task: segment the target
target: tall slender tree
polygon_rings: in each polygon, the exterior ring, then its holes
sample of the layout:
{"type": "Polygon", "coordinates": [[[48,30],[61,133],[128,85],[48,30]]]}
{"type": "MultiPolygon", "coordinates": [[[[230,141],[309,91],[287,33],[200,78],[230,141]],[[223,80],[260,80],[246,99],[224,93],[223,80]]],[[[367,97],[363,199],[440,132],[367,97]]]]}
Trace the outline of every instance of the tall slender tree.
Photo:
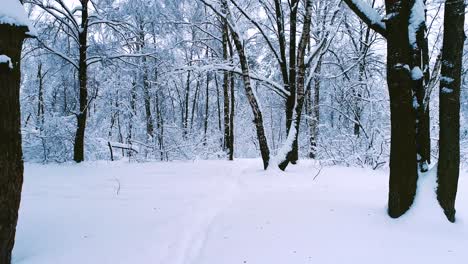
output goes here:
{"type": "Polygon", "coordinates": [[[74,144],[74,161],[79,162],[84,161],[84,143],[89,100],[88,102],[88,65],[87,61],[88,39],[88,30],[89,24],[88,15],[88,6],[89,0],[80,0],[81,6],[81,25],[78,31],[79,54],[78,69],[79,93],[79,111],[76,115],[77,119],[77,127],[74,144]]]}

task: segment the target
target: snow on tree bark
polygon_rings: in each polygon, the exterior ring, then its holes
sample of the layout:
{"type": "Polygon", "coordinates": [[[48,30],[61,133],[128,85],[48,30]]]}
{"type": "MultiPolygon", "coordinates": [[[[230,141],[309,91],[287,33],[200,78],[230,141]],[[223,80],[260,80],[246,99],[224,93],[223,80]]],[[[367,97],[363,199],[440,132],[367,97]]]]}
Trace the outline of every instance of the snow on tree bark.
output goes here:
{"type": "Polygon", "coordinates": [[[408,25],[409,43],[411,51],[411,61],[410,65],[411,69],[411,78],[414,86],[413,91],[414,97],[413,101],[418,102],[414,104],[416,113],[416,141],[418,168],[423,172],[428,171],[428,163],[430,163],[430,133],[429,106],[424,106],[424,101],[427,91],[426,91],[430,76],[429,75],[429,66],[428,43],[426,32],[426,26],[425,1],[421,0],[413,0],[409,2],[411,7],[408,25]]]}
{"type": "MultiPolygon", "coordinates": [[[[385,0],[386,12],[385,27],[376,23],[377,16],[375,10],[371,10],[359,0],[344,0],[348,5],[364,22],[387,39],[387,80],[390,98],[391,126],[390,173],[388,207],[388,214],[395,218],[404,214],[412,205],[416,192],[418,175],[417,166],[417,153],[420,148],[417,143],[417,135],[421,133],[417,133],[417,115],[420,97],[424,99],[424,95],[416,97],[415,86],[415,81],[420,82],[418,92],[424,91],[422,85],[424,77],[413,81],[416,74],[411,75],[413,68],[421,66],[420,62],[416,63],[413,53],[422,60],[426,57],[420,54],[426,46],[422,41],[422,47],[416,53],[414,47],[418,48],[417,34],[421,35],[425,28],[423,24],[425,19],[424,8],[422,13],[420,0],[411,1],[391,0],[385,0]]],[[[429,128],[427,124],[425,129],[429,128]]]]}
{"type": "Polygon", "coordinates": [[[263,162],[264,169],[268,168],[270,160],[270,153],[264,128],[262,112],[261,111],[259,104],[252,87],[249,67],[247,58],[241,37],[236,25],[235,21],[231,17],[231,15],[228,4],[226,0],[221,0],[222,5],[225,13],[225,20],[228,24],[230,28],[231,35],[239,57],[242,70],[242,76],[244,84],[244,87],[248,101],[251,107],[254,117],[254,123],[256,127],[257,137],[263,162]]]}
{"type": "Polygon", "coordinates": [[[462,64],[463,50],[465,36],[464,31],[465,9],[466,6],[464,1],[456,0],[445,0],[444,28],[444,32],[442,52],[442,59],[440,89],[439,99],[440,103],[439,120],[440,124],[439,143],[439,157],[437,175],[438,180],[437,197],[440,204],[447,218],[451,222],[455,222],[455,203],[457,191],[460,166],[460,95],[462,64]]]}
{"type": "Polygon", "coordinates": [[[294,163],[297,159],[298,145],[297,147],[298,134],[303,106],[305,98],[305,90],[306,80],[305,76],[307,67],[305,60],[306,47],[309,42],[312,10],[312,0],[307,0],[305,4],[305,10],[304,23],[301,38],[298,46],[297,57],[297,65],[298,69],[291,81],[295,83],[294,87],[295,91],[290,90],[291,94],[295,94],[294,101],[292,109],[294,112],[291,117],[291,122],[286,141],[283,146],[279,151],[277,156],[278,158],[278,165],[281,170],[283,170],[287,167],[289,162],[294,163]]]}
{"type": "Polygon", "coordinates": [[[8,0],[2,8],[0,15],[0,56],[7,60],[0,60],[0,164],[0,263],[5,264],[10,264],[15,239],[16,227],[18,219],[18,211],[20,203],[23,178],[23,166],[22,145],[20,117],[20,78],[21,80],[20,64],[22,45],[29,31],[28,24],[21,20],[16,19],[19,17],[24,17],[25,13],[20,3],[15,0],[8,0]],[[9,16],[9,20],[4,19],[9,16]]]}
{"type": "Polygon", "coordinates": [[[411,52],[409,39],[408,26],[410,11],[409,3],[404,1],[394,1],[386,0],[386,7],[387,14],[395,14],[392,18],[387,21],[387,74],[388,86],[390,97],[391,123],[390,177],[389,188],[388,213],[392,217],[399,217],[409,209],[413,202],[416,191],[418,175],[417,171],[416,154],[416,133],[415,129],[416,119],[416,112],[413,106],[413,84],[410,74],[411,52]]]}

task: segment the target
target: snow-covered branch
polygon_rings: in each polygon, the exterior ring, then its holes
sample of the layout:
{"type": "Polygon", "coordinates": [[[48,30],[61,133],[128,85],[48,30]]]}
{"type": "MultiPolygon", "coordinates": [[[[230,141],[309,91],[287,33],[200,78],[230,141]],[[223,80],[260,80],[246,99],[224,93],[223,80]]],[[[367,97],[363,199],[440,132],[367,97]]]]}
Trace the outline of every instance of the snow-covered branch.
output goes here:
{"type": "Polygon", "coordinates": [[[385,38],[387,34],[386,30],[386,26],[380,14],[371,6],[363,0],[343,0],[355,14],[372,29],[380,34],[385,38]]]}
{"type": "MultiPolygon", "coordinates": [[[[242,69],[234,65],[230,64],[208,64],[210,65],[198,66],[190,66],[177,68],[176,71],[196,71],[200,72],[221,71],[226,71],[241,75],[243,74],[242,69]]],[[[283,98],[285,98],[290,95],[290,92],[284,89],[284,87],[278,83],[270,79],[266,78],[254,73],[250,72],[250,76],[253,80],[258,81],[264,84],[272,89],[275,93],[279,95],[283,98]]]]}

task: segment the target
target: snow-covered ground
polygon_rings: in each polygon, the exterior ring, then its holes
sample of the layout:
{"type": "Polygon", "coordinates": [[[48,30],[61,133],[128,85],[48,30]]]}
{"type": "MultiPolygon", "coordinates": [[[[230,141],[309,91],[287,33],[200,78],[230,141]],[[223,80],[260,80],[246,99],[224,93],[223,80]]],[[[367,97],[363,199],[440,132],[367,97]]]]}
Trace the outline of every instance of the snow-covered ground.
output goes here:
{"type": "Polygon", "coordinates": [[[466,173],[462,174],[457,203],[457,224],[450,224],[438,207],[431,188],[435,185],[434,173],[423,176],[415,207],[405,216],[397,220],[391,219],[386,215],[387,186],[388,177],[386,172],[352,168],[324,167],[318,175],[319,166],[309,161],[303,161],[299,165],[288,167],[288,172],[262,171],[261,160],[239,160],[234,162],[216,161],[153,163],[100,162],[75,165],[48,165],[26,164],[24,189],[14,256],[14,264],[147,264],[242,264],[361,263],[465,263],[468,258],[468,190],[466,173]]]}

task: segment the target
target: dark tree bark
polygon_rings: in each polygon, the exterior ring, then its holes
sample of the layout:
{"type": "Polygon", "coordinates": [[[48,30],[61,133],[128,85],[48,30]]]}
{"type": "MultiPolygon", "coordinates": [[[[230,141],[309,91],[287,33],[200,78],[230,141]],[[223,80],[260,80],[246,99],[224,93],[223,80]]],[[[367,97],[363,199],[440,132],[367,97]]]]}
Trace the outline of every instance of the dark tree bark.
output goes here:
{"type": "MultiPolygon", "coordinates": [[[[184,107],[184,111],[182,112],[183,118],[183,134],[184,138],[187,136],[188,132],[188,126],[189,106],[190,87],[191,79],[191,72],[190,69],[187,73],[186,87],[185,90],[184,107]]],[[[194,51],[190,50],[190,56],[189,67],[192,66],[193,52],[194,51]]]]}
{"type": "MultiPolygon", "coordinates": [[[[288,134],[293,122],[293,116],[297,96],[296,92],[297,68],[296,49],[297,45],[296,41],[297,25],[297,18],[299,1],[295,0],[289,2],[290,10],[289,16],[290,22],[289,27],[289,67],[286,57],[286,52],[287,48],[285,34],[285,28],[284,13],[282,8],[282,4],[280,0],[275,0],[275,18],[278,32],[279,54],[278,63],[280,67],[284,88],[291,93],[287,96],[285,104],[286,126],[286,131],[288,134]]],[[[292,150],[288,157],[289,161],[295,165],[299,157],[298,151],[298,142],[296,138],[293,143],[292,150]]]]}
{"type": "Polygon", "coordinates": [[[38,72],[37,76],[38,80],[38,92],[37,121],[38,121],[40,130],[44,129],[43,128],[44,122],[44,84],[44,75],[42,72],[42,63],[39,63],[38,68],[38,72]]]}
{"type": "MultiPolygon", "coordinates": [[[[289,126],[294,126],[294,139],[292,143],[291,149],[287,154],[285,159],[279,163],[279,168],[284,171],[290,162],[294,164],[298,158],[298,137],[302,111],[305,98],[305,75],[306,71],[305,54],[307,45],[309,41],[310,35],[312,4],[311,0],[305,1],[305,9],[306,9],[303,28],[301,38],[298,47],[297,58],[297,72],[290,76],[291,80],[291,87],[293,79],[295,84],[294,87],[295,93],[293,107],[294,113],[291,120],[294,122],[289,126]],[[297,77],[297,83],[295,82],[297,77]]],[[[288,137],[290,137],[291,130],[290,128],[288,131],[288,137]]],[[[293,67],[296,67],[295,63],[293,67]]],[[[296,56],[294,56],[295,60],[296,56]]]]}
{"type": "Polygon", "coordinates": [[[219,141],[221,149],[225,150],[224,147],[224,137],[223,128],[222,121],[223,123],[221,112],[221,104],[220,91],[217,74],[215,74],[214,77],[215,84],[216,88],[217,98],[217,110],[218,124],[218,128],[219,132],[223,135],[219,138],[219,141]]]}
{"type": "MultiPolygon", "coordinates": [[[[429,104],[426,105],[424,101],[428,97],[430,86],[431,75],[429,63],[429,53],[428,40],[426,35],[423,31],[419,36],[418,40],[421,44],[422,50],[422,59],[421,61],[423,69],[424,78],[423,87],[421,87],[421,92],[417,94],[422,98],[420,100],[418,97],[419,110],[418,135],[417,140],[419,149],[417,150],[421,157],[422,158],[418,161],[419,167],[421,172],[425,172],[428,170],[428,166],[431,162],[431,149],[430,126],[430,109],[429,104]]],[[[425,31],[427,28],[425,25],[425,31]]]]}
{"type": "MultiPolygon", "coordinates": [[[[290,94],[287,98],[285,107],[286,117],[286,131],[288,135],[292,126],[294,121],[293,118],[298,95],[296,90],[297,88],[296,80],[297,76],[297,64],[296,51],[297,43],[296,45],[297,22],[297,13],[299,4],[299,0],[291,0],[290,5],[291,5],[290,18],[290,29],[289,58],[289,90],[290,94]]],[[[298,143],[295,139],[292,146],[292,151],[287,155],[288,162],[291,162],[292,164],[296,164],[298,157],[298,143]]],[[[280,169],[282,167],[286,168],[287,164],[280,165],[280,169]]],[[[300,118],[300,116],[296,116],[296,118],[300,118]]]]}
{"type": "MultiPolygon", "coordinates": [[[[150,91],[151,85],[149,80],[148,65],[146,56],[142,56],[141,60],[143,68],[142,77],[142,84],[145,110],[146,130],[147,135],[147,139],[152,140],[154,132],[154,128],[153,119],[151,108],[151,100],[150,91]]],[[[138,38],[140,48],[138,49],[144,52],[145,46],[145,34],[144,30],[143,22],[140,21],[139,31],[140,30],[138,38]]]]}
{"type": "Polygon", "coordinates": [[[420,113],[418,118],[419,122],[418,133],[417,137],[418,147],[417,153],[422,157],[418,161],[418,167],[421,172],[428,172],[428,166],[431,162],[431,149],[430,126],[430,110],[429,106],[420,109],[420,113]]]}
{"type": "Polygon", "coordinates": [[[408,27],[410,6],[408,1],[403,1],[385,0],[387,14],[396,14],[394,17],[386,22],[387,30],[387,79],[390,98],[391,122],[390,178],[389,187],[388,215],[395,218],[403,214],[409,209],[413,202],[416,191],[418,174],[417,172],[416,151],[416,135],[415,131],[416,117],[413,107],[413,83],[410,75],[411,55],[408,27]]]}
{"type": "Polygon", "coordinates": [[[464,1],[456,0],[445,0],[444,28],[444,34],[442,52],[442,60],[440,90],[440,111],[439,115],[440,125],[439,154],[438,171],[437,175],[438,179],[437,198],[447,218],[451,222],[455,222],[455,203],[459,176],[460,156],[460,93],[463,49],[465,37],[464,33],[465,5],[464,1]]]}
{"type": "MultiPolygon", "coordinates": [[[[233,73],[230,73],[230,110],[229,139],[229,160],[234,160],[234,145],[235,141],[234,136],[234,128],[235,108],[235,78],[233,73]]],[[[232,55],[232,48],[231,50],[231,57],[232,55]]]]}
{"type": "Polygon", "coordinates": [[[205,104],[204,123],[204,145],[206,145],[207,141],[208,122],[209,110],[209,85],[211,80],[210,79],[210,73],[207,73],[206,80],[205,100],[205,104]]]}
{"type": "Polygon", "coordinates": [[[147,66],[146,59],[144,56],[143,59],[144,70],[143,77],[143,90],[144,100],[146,120],[146,127],[147,137],[152,138],[154,133],[154,129],[152,113],[151,108],[150,84],[148,77],[148,71],[147,66]]]}
{"type": "MultiPolygon", "coordinates": [[[[136,80],[137,78],[135,77],[132,83],[132,87],[130,93],[130,113],[128,125],[127,144],[131,144],[133,139],[133,120],[136,116],[137,113],[136,110],[137,90],[136,92],[137,85],[136,80]]],[[[130,157],[133,155],[131,151],[127,152],[128,156],[130,157]]],[[[135,73],[134,73],[136,77],[139,74],[135,73]]],[[[123,155],[125,153],[123,149],[122,151],[123,155]]]]}
{"type": "Polygon", "coordinates": [[[385,0],[386,14],[393,14],[383,23],[371,18],[357,6],[357,0],[345,0],[346,4],[371,28],[387,39],[387,80],[390,98],[391,124],[390,174],[389,187],[388,210],[389,216],[396,218],[404,214],[412,205],[416,191],[418,175],[417,163],[416,124],[416,115],[417,111],[414,107],[415,82],[412,78],[410,65],[415,67],[414,50],[410,43],[408,27],[409,23],[410,9],[415,1],[391,0],[385,0]]]}
{"type": "MultiPolygon", "coordinates": [[[[429,130],[430,126],[429,121],[429,106],[425,107],[423,102],[426,94],[426,85],[429,80],[429,68],[428,41],[426,35],[426,27],[425,23],[421,23],[418,27],[415,33],[415,43],[410,43],[411,59],[410,66],[412,70],[412,76],[414,97],[413,101],[417,103],[413,104],[416,109],[416,140],[417,160],[419,169],[423,172],[428,171],[428,163],[430,163],[430,135],[429,130]]],[[[416,0],[410,0],[410,7],[414,6],[417,3],[416,0]]]]}
{"type": "Polygon", "coordinates": [[[193,126],[195,118],[195,113],[198,113],[198,106],[200,90],[200,80],[199,82],[200,77],[198,76],[197,78],[195,90],[194,98],[192,102],[191,116],[190,121],[190,131],[193,127],[193,126]]]}
{"type": "MultiPolygon", "coordinates": [[[[230,100],[229,105],[230,106],[229,111],[229,126],[228,155],[228,159],[232,161],[234,158],[234,142],[235,144],[234,135],[234,129],[235,107],[235,77],[234,73],[230,72],[229,75],[229,88],[230,92],[229,97],[230,100]]],[[[231,42],[228,34],[227,38],[227,42],[229,50],[231,60],[234,56],[234,49],[231,42]]]]}
{"type": "Polygon", "coordinates": [[[159,96],[159,91],[156,91],[155,100],[156,114],[156,118],[157,122],[156,123],[158,131],[158,143],[160,154],[160,160],[163,161],[164,159],[164,152],[165,154],[164,148],[165,150],[164,143],[164,121],[161,109],[160,101],[159,96]]]}
{"type": "Polygon", "coordinates": [[[279,63],[284,86],[286,90],[289,90],[289,80],[288,67],[286,57],[286,46],[285,31],[284,12],[283,12],[281,0],[275,0],[275,10],[276,22],[278,33],[278,39],[280,55],[280,60],[277,62],[279,63]]]}
{"type": "MultiPolygon", "coordinates": [[[[217,98],[216,102],[217,108],[218,126],[218,129],[221,133],[223,130],[222,125],[221,110],[220,91],[219,87],[217,74],[215,74],[214,77],[217,98]]],[[[223,147],[223,143],[222,140],[223,140],[222,138],[220,139],[221,147],[223,147]]]]}
{"type": "Polygon", "coordinates": [[[84,145],[86,125],[88,109],[88,105],[87,74],[87,52],[88,44],[87,46],[88,23],[88,4],[89,0],[80,0],[82,8],[82,13],[81,30],[79,33],[79,67],[78,71],[79,87],[79,112],[77,115],[77,128],[75,136],[74,145],[74,162],[80,162],[84,161],[84,145]]]}
{"type": "Polygon", "coordinates": [[[0,62],[0,154],[0,263],[5,264],[10,264],[12,251],[14,244],[23,179],[23,166],[20,124],[20,80],[21,76],[20,69],[20,60],[23,40],[26,38],[27,27],[21,27],[4,24],[0,24],[0,54],[8,57],[10,61],[4,62],[0,62]]]}
{"type": "MultiPolygon", "coordinates": [[[[229,139],[230,141],[229,133],[230,135],[230,115],[229,111],[230,107],[229,92],[229,75],[230,75],[228,71],[223,71],[223,99],[224,107],[223,105],[224,127],[224,134],[223,147],[224,151],[228,150],[230,144],[229,139]]],[[[229,38],[228,37],[229,31],[228,26],[226,21],[223,25],[223,32],[222,37],[223,43],[223,57],[224,61],[228,61],[228,42],[229,38]]]]}

